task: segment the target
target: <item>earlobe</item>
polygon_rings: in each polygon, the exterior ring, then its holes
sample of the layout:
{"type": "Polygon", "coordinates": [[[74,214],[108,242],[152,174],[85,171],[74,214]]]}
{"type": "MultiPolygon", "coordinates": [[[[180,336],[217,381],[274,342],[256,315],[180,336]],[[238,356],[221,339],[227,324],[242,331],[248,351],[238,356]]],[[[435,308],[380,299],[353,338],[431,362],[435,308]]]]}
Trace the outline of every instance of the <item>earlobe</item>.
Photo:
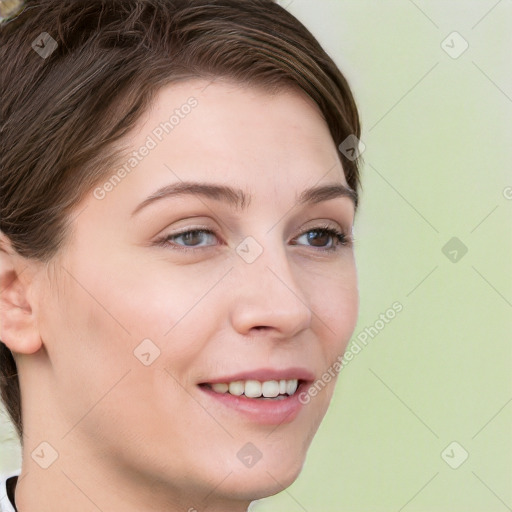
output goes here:
{"type": "Polygon", "coordinates": [[[19,278],[27,269],[29,264],[13,250],[6,236],[0,232],[0,340],[14,353],[30,354],[38,351],[42,345],[33,309],[28,298],[28,293],[31,283],[28,270],[24,275],[24,279],[19,278]]]}

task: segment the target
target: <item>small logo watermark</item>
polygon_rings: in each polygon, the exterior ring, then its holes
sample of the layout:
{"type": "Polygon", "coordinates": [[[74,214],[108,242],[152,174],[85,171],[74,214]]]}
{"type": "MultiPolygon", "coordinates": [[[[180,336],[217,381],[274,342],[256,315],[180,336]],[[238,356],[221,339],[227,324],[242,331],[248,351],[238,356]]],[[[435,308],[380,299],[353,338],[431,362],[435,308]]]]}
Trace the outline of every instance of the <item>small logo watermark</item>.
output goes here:
{"type": "Polygon", "coordinates": [[[453,263],[458,263],[465,255],[468,251],[467,247],[460,239],[456,237],[452,237],[442,248],[443,254],[453,263]]]}
{"type": "Polygon", "coordinates": [[[136,347],[133,353],[138,360],[145,366],[149,366],[160,356],[161,352],[159,348],[154,344],[152,340],[146,338],[136,347]]]}
{"type": "Polygon", "coordinates": [[[237,457],[247,468],[251,468],[255,466],[257,462],[261,459],[263,455],[261,451],[252,443],[248,441],[237,453],[237,457]]]}
{"type": "Polygon", "coordinates": [[[31,458],[43,469],[47,469],[58,459],[59,455],[56,449],[48,442],[44,441],[39,444],[31,453],[31,458]]]}
{"type": "Polygon", "coordinates": [[[338,147],[341,153],[350,161],[354,161],[363,153],[366,148],[365,144],[359,139],[355,135],[351,134],[352,135],[347,136],[344,140],[338,147]]]}
{"type": "Polygon", "coordinates": [[[461,34],[456,31],[452,31],[441,43],[441,48],[453,59],[457,59],[468,49],[469,45],[467,41],[463,38],[461,34]]]}
{"type": "Polygon", "coordinates": [[[456,441],[452,441],[441,453],[441,458],[453,469],[458,469],[467,459],[469,455],[462,445],[461,445],[456,441]]]}
{"type": "Polygon", "coordinates": [[[36,53],[37,53],[44,59],[48,58],[58,47],[58,43],[46,32],[42,32],[32,43],[31,46],[36,53]]]}
{"type": "Polygon", "coordinates": [[[261,255],[263,251],[263,247],[252,237],[248,235],[236,248],[236,252],[246,263],[251,264],[261,255]]]}

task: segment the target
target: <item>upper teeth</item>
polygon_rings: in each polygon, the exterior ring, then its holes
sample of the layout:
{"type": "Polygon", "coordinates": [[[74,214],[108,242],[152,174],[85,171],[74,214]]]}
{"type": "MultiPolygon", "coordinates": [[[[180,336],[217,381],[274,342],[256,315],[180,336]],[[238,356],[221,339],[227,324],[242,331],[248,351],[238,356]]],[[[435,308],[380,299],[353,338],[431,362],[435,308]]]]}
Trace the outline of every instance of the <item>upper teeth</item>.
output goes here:
{"type": "Polygon", "coordinates": [[[218,393],[226,393],[228,392],[233,395],[239,396],[243,394],[247,397],[256,398],[263,396],[269,398],[276,397],[281,394],[293,395],[298,387],[298,379],[293,379],[291,380],[274,380],[261,382],[256,380],[238,381],[227,383],[219,383],[211,384],[211,388],[218,393]]]}

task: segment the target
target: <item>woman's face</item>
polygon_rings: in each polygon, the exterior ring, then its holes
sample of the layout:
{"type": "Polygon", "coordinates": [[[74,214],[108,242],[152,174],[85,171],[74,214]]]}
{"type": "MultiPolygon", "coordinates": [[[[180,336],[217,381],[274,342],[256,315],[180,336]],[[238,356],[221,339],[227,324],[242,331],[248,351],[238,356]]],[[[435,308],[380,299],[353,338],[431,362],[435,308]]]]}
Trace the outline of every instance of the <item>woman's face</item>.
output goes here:
{"type": "Polygon", "coordinates": [[[42,399],[55,413],[51,419],[31,418],[33,424],[41,422],[55,435],[50,442],[59,452],[61,464],[81,461],[82,468],[101,467],[97,472],[121,475],[139,486],[200,497],[227,496],[246,501],[273,494],[292,483],[300,471],[309,445],[327,409],[334,387],[334,378],[305,406],[297,396],[325,373],[344,350],[355,326],[358,304],[356,268],[350,238],[355,210],[334,142],[317,108],[304,94],[291,90],[275,96],[220,80],[209,85],[199,80],[166,87],[127,141],[133,153],[78,205],[72,218],[73,233],[53,263],[51,279],[41,295],[39,329],[47,353],[45,377],[34,377],[42,399]],[[336,185],[336,190],[312,194],[310,189],[336,185]],[[321,229],[340,231],[342,238],[321,229]],[[255,398],[262,393],[279,398],[255,398]],[[254,397],[237,396],[243,391],[254,397]],[[157,192],[167,186],[167,195],[157,192]]]}

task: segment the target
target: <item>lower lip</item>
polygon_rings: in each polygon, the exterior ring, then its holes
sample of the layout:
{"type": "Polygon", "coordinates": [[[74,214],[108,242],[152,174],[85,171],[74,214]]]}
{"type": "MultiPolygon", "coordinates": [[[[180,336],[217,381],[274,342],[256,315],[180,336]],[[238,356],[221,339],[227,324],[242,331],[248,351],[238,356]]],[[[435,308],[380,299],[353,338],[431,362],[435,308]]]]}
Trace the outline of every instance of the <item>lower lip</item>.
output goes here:
{"type": "Polygon", "coordinates": [[[243,395],[239,396],[232,395],[228,393],[217,393],[205,386],[198,386],[204,393],[221,404],[232,409],[250,419],[253,423],[265,425],[278,425],[292,422],[298,415],[303,406],[298,397],[308,384],[302,381],[294,395],[278,400],[268,400],[248,398],[243,395]]]}

